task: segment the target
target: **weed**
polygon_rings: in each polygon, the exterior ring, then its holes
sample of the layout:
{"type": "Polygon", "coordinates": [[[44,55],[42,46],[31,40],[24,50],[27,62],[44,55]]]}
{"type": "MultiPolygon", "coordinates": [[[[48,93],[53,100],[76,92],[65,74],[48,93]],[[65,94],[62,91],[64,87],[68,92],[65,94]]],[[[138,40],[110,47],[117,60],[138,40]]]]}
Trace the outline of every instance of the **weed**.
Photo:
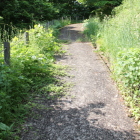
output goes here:
{"type": "Polygon", "coordinates": [[[140,38],[140,23],[139,25],[140,20],[140,16],[139,12],[140,10],[139,6],[140,2],[139,0],[134,0],[132,6],[130,0],[124,0],[122,5],[116,8],[114,11],[116,14],[115,16],[109,17],[106,16],[104,20],[101,22],[96,18],[88,19],[90,20],[85,21],[85,32],[90,38],[93,43],[97,43],[97,45],[99,48],[110,62],[112,71],[114,76],[113,76],[117,82],[119,87],[121,87],[121,91],[126,103],[130,108],[131,113],[135,118],[138,121],[136,122],[140,121],[140,83],[139,84],[140,78],[140,60],[139,55],[140,57],[140,51],[139,47],[140,41],[139,36],[140,38]]]}
{"type": "MultiPolygon", "coordinates": [[[[27,114],[31,108],[36,107],[36,103],[32,102],[34,95],[38,95],[39,93],[46,96],[48,98],[56,98],[64,93],[63,83],[60,82],[59,77],[66,75],[65,68],[61,66],[54,64],[55,60],[54,55],[62,53],[60,44],[58,40],[55,36],[54,28],[45,29],[40,25],[35,25],[34,28],[29,30],[30,39],[29,44],[26,45],[21,31],[19,35],[14,37],[11,42],[11,64],[12,65],[8,66],[3,63],[3,55],[0,59],[0,117],[0,138],[3,140],[9,139],[13,139],[12,135],[15,136],[15,140],[19,138],[12,133],[19,133],[18,125],[23,123],[23,121],[27,115],[27,114]],[[13,122],[15,122],[14,124],[13,126],[13,122]]],[[[42,108],[48,109],[43,106],[38,106],[38,109],[44,109],[42,108]]]]}

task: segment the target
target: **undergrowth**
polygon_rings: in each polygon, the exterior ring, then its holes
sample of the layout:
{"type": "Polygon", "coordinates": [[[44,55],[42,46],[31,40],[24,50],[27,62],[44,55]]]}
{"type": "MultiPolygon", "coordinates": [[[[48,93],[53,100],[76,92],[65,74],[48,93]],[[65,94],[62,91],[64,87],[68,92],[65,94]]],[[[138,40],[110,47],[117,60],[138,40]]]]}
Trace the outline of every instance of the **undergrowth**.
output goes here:
{"type": "MultiPolygon", "coordinates": [[[[4,64],[3,53],[0,53],[0,140],[15,139],[11,136],[18,132],[18,128],[17,126],[23,122],[32,106],[29,103],[34,95],[41,94],[45,95],[45,97],[49,99],[56,98],[60,96],[65,93],[66,85],[59,80],[59,76],[63,76],[66,74],[64,70],[65,68],[54,63],[55,62],[54,55],[64,53],[61,50],[61,45],[56,37],[55,37],[58,26],[56,25],[50,26],[47,30],[41,25],[35,25],[34,28],[27,31],[25,31],[29,33],[29,43],[26,43],[24,38],[23,31],[22,31],[10,41],[11,47],[11,55],[10,66],[4,64]]],[[[59,27],[68,24],[68,22],[63,23],[59,24],[58,21],[59,27]]]]}
{"type": "Polygon", "coordinates": [[[140,2],[139,0],[134,0],[132,5],[130,0],[124,0],[122,5],[118,7],[114,10],[115,16],[109,17],[104,17],[106,18],[102,21],[95,17],[85,21],[85,33],[90,37],[92,42],[97,44],[98,48],[106,57],[110,63],[111,65],[111,69],[113,73],[113,76],[117,83],[126,102],[127,106],[131,107],[130,108],[131,116],[134,116],[139,125],[140,123],[140,46],[139,48],[140,40],[139,41],[140,33],[140,26],[139,22],[140,20],[140,16],[139,12],[140,10],[139,6],[140,2]]]}

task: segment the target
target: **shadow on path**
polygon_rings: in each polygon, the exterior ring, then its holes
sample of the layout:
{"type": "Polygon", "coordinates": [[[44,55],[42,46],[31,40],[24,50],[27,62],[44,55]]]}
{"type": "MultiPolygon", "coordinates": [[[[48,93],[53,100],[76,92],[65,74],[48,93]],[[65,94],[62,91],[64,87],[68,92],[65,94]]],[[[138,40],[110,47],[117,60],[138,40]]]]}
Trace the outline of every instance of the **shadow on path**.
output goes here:
{"type": "MultiPolygon", "coordinates": [[[[72,92],[68,96],[53,100],[49,100],[42,96],[41,94],[39,99],[34,99],[38,106],[44,106],[41,108],[36,108],[31,111],[31,114],[28,120],[24,126],[23,132],[20,136],[21,140],[136,140],[135,136],[133,136],[133,127],[124,110],[123,106],[120,102],[115,89],[112,82],[110,82],[109,75],[104,67],[101,62],[93,52],[90,46],[85,45],[87,44],[74,43],[78,39],[83,36],[81,33],[82,29],[78,27],[82,24],[76,24],[74,25],[70,25],[62,29],[61,28],[61,33],[60,38],[64,40],[71,40],[73,43],[67,46],[68,53],[72,53],[72,57],[67,53],[62,56],[56,56],[57,60],[69,66],[73,65],[74,69],[72,74],[74,75],[73,81],[77,84],[72,92]],[[73,99],[72,96],[76,96],[73,99]],[[103,75],[103,78],[100,76],[103,75]]],[[[68,81],[71,82],[69,78],[68,81]]]]}
{"type": "MultiPolygon", "coordinates": [[[[101,102],[89,104],[88,105],[84,107],[76,108],[62,109],[65,105],[64,103],[69,101],[65,100],[60,100],[56,101],[52,102],[54,103],[50,103],[51,110],[47,111],[42,109],[35,110],[34,114],[40,114],[41,116],[37,119],[30,120],[29,122],[33,122],[32,124],[28,124],[26,130],[27,128],[28,132],[25,132],[21,140],[135,140],[134,136],[132,136],[129,132],[125,131],[116,131],[109,129],[105,128],[99,124],[98,123],[98,119],[93,118],[94,114],[96,115],[100,115],[105,116],[105,112],[104,114],[100,109],[105,107],[105,104],[101,102]]],[[[45,104],[45,100],[41,103],[45,104]]],[[[70,104],[72,103],[71,101],[70,104]]]]}

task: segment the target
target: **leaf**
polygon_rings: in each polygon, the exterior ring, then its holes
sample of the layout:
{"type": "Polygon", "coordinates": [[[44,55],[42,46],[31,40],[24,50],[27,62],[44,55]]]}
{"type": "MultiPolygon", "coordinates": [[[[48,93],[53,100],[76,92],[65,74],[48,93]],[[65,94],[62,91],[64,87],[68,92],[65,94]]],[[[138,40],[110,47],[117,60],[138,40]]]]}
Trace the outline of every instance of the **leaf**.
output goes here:
{"type": "Polygon", "coordinates": [[[10,130],[10,127],[5,124],[1,122],[0,125],[0,130],[5,130],[3,131],[10,130]]]}

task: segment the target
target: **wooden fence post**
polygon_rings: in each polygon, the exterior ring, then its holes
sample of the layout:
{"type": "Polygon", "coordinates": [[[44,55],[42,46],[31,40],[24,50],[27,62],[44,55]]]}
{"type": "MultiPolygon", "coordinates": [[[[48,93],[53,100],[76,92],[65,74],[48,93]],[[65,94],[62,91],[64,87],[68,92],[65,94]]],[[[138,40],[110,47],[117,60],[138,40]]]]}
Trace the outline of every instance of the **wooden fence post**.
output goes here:
{"type": "Polygon", "coordinates": [[[84,17],[83,15],[83,19],[84,21],[84,17]]]}
{"type": "Polygon", "coordinates": [[[48,20],[48,29],[50,26],[50,22],[48,20]]]}
{"type": "Polygon", "coordinates": [[[52,20],[52,25],[54,25],[54,20],[52,20]]]}
{"type": "Polygon", "coordinates": [[[5,64],[10,65],[10,43],[8,42],[4,42],[4,60],[5,64]]]}
{"type": "Polygon", "coordinates": [[[76,15],[76,23],[78,21],[78,17],[76,15]]]}
{"type": "Polygon", "coordinates": [[[25,44],[28,45],[29,43],[29,32],[25,32],[25,44]]]}
{"type": "Polygon", "coordinates": [[[48,28],[48,21],[46,24],[46,31],[48,28]]]}
{"type": "Polygon", "coordinates": [[[63,23],[64,18],[63,20],[63,17],[61,19],[63,23]]]}
{"type": "Polygon", "coordinates": [[[72,20],[70,15],[70,17],[70,23],[72,20]]]}

